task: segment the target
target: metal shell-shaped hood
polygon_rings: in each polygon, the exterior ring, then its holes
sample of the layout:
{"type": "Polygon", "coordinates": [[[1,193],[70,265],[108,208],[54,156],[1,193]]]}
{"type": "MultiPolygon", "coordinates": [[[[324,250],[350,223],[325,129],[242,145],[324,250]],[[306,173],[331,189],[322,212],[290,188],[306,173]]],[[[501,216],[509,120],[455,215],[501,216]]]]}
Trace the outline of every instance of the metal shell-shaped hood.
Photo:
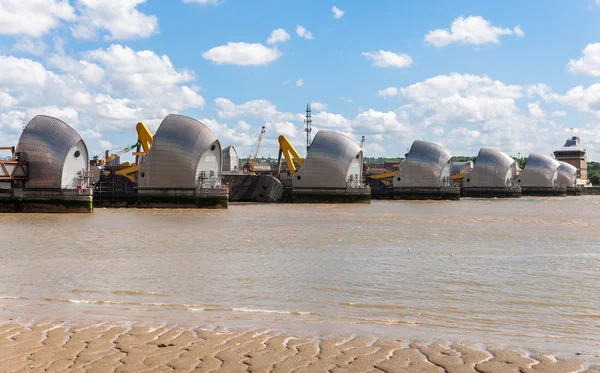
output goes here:
{"type": "Polygon", "coordinates": [[[452,162],[451,175],[465,175],[469,174],[472,170],[475,164],[471,161],[467,161],[465,162],[452,162]]]}
{"type": "Polygon", "coordinates": [[[325,130],[321,130],[315,135],[306,158],[301,168],[292,178],[292,188],[345,188],[351,184],[356,185],[362,183],[362,173],[363,155],[362,150],[359,145],[346,136],[335,132],[325,130]]]}
{"type": "Polygon", "coordinates": [[[560,164],[557,160],[545,155],[538,153],[530,153],[523,171],[518,179],[518,183],[523,187],[551,188],[556,186],[558,171],[560,164]]]}
{"type": "Polygon", "coordinates": [[[238,153],[236,149],[232,144],[223,149],[222,154],[222,171],[233,171],[239,168],[239,157],[238,153]]]}
{"type": "Polygon", "coordinates": [[[441,146],[431,142],[417,140],[413,142],[410,150],[405,159],[401,164],[399,173],[393,178],[393,187],[425,187],[438,188],[443,186],[445,181],[449,181],[450,177],[451,163],[451,155],[446,149],[441,146]]]}
{"type": "Polygon", "coordinates": [[[487,148],[481,148],[477,157],[473,169],[463,182],[463,187],[482,188],[492,188],[507,187],[512,185],[518,166],[516,161],[508,155],[495,149],[487,148]]]}
{"type": "Polygon", "coordinates": [[[559,161],[560,164],[558,170],[558,185],[568,187],[568,188],[576,186],[577,172],[577,168],[574,166],[565,162],[559,161]]]}
{"type": "Polygon", "coordinates": [[[200,171],[212,172],[220,176],[221,166],[221,146],[213,132],[199,121],[182,115],[170,114],[163,120],[154,137],[152,145],[145,160],[138,173],[138,188],[194,188],[200,171]]]}
{"type": "Polygon", "coordinates": [[[76,189],[77,185],[83,183],[83,173],[88,169],[89,157],[86,145],[78,133],[72,128],[61,120],[46,115],[38,115],[29,122],[23,131],[15,150],[21,154],[22,160],[29,162],[29,178],[26,184],[28,188],[57,189],[76,189]]]}

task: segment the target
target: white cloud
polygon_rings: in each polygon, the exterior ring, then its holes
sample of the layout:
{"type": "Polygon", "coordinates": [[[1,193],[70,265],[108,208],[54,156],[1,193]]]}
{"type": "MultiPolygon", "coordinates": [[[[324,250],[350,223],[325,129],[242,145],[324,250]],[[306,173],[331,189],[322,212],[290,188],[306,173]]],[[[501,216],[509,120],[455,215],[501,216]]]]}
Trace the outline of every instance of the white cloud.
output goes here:
{"type": "Polygon", "coordinates": [[[393,87],[388,87],[388,88],[381,90],[378,91],[377,95],[383,97],[393,97],[398,95],[399,91],[397,88],[393,87]]]}
{"type": "Polygon", "coordinates": [[[347,131],[351,131],[350,122],[340,114],[329,113],[323,111],[312,115],[313,123],[318,126],[331,129],[338,129],[347,131]]]}
{"type": "Polygon", "coordinates": [[[0,3],[0,34],[19,35],[27,35],[33,37],[39,37],[60,25],[62,21],[73,21],[76,17],[74,9],[67,0],[2,0],[0,3]]]}
{"type": "MultiPolygon", "coordinates": [[[[84,53],[84,56],[104,67],[107,75],[107,81],[109,91],[132,92],[151,92],[157,94],[163,92],[166,87],[188,82],[194,80],[194,74],[187,70],[176,70],[167,55],[160,56],[148,50],[135,51],[128,47],[117,44],[114,44],[105,49],[98,49],[84,53]]],[[[66,71],[71,72],[68,68],[66,71]]]]}
{"type": "Polygon", "coordinates": [[[227,118],[248,117],[261,118],[265,120],[276,121],[303,120],[303,115],[283,112],[279,112],[274,104],[267,100],[254,100],[238,105],[225,98],[216,98],[215,104],[219,118],[227,118]]]}
{"type": "Polygon", "coordinates": [[[267,41],[266,40],[267,44],[274,44],[282,42],[284,42],[290,39],[290,35],[284,29],[280,28],[272,31],[267,41]]]}
{"type": "Polygon", "coordinates": [[[343,17],[345,13],[346,12],[340,9],[336,7],[338,6],[333,6],[332,9],[333,15],[334,13],[334,18],[339,19],[343,17]]]}
{"type": "Polygon", "coordinates": [[[577,60],[571,59],[567,66],[569,70],[572,74],[581,74],[591,76],[600,76],[600,43],[590,43],[584,48],[583,53],[583,57],[577,60]]]}
{"type": "Polygon", "coordinates": [[[105,77],[105,71],[97,65],[84,60],[79,60],[63,55],[52,55],[48,61],[49,65],[57,68],[89,83],[93,86],[99,85],[103,82],[105,77]]]}
{"type": "Polygon", "coordinates": [[[590,85],[587,89],[582,86],[578,86],[570,90],[564,95],[553,94],[551,99],[570,105],[583,113],[591,114],[599,118],[600,118],[600,83],[590,85]]]}
{"type": "Polygon", "coordinates": [[[67,123],[71,124],[72,126],[79,121],[79,115],[78,111],[71,107],[43,106],[45,107],[36,107],[27,109],[27,115],[30,119],[34,117],[40,113],[57,118],[59,118],[67,123]]]}
{"type": "Polygon", "coordinates": [[[495,27],[491,23],[480,16],[470,16],[466,18],[460,16],[452,22],[450,29],[437,29],[428,32],[424,39],[426,43],[436,47],[444,47],[452,43],[478,46],[490,43],[496,44],[500,44],[500,37],[504,35],[512,35],[513,33],[520,37],[525,35],[518,25],[513,30],[506,28],[495,27]]]}
{"type": "Polygon", "coordinates": [[[543,83],[537,83],[539,84],[532,85],[527,88],[527,95],[530,99],[531,98],[537,95],[538,96],[547,101],[550,97],[552,91],[550,87],[543,83]]]}
{"type": "Polygon", "coordinates": [[[286,33],[288,32],[281,28],[272,31],[271,34],[267,40],[267,44],[271,44],[282,43],[288,41],[290,38],[290,34],[286,33]]]}
{"type": "Polygon", "coordinates": [[[366,135],[377,134],[386,134],[390,132],[398,134],[402,134],[405,136],[411,133],[410,125],[408,121],[408,114],[402,111],[400,115],[392,111],[382,112],[372,109],[370,109],[357,115],[352,128],[358,133],[366,135]]]}
{"type": "Polygon", "coordinates": [[[364,56],[373,61],[373,66],[382,67],[397,67],[399,68],[410,67],[413,61],[409,55],[405,54],[398,54],[390,51],[380,50],[379,51],[365,52],[360,55],[364,56]]]}
{"type": "Polygon", "coordinates": [[[204,58],[218,64],[230,64],[246,66],[247,65],[266,65],[277,60],[281,55],[277,49],[267,47],[259,43],[251,44],[243,42],[229,42],[228,44],[212,48],[202,54],[204,58]]]}
{"type": "Polygon", "coordinates": [[[556,117],[563,117],[567,116],[567,112],[563,110],[556,110],[551,113],[551,116],[556,117]]]}
{"type": "Polygon", "coordinates": [[[0,75],[0,88],[11,90],[14,89],[20,89],[24,87],[34,87],[39,88],[43,86],[48,78],[48,74],[42,64],[25,58],[18,58],[11,56],[0,56],[0,71],[3,71],[0,75]]]}
{"type": "Polygon", "coordinates": [[[312,103],[311,104],[311,108],[314,110],[323,111],[327,110],[328,106],[326,103],[314,102],[312,103]]]}
{"type": "Polygon", "coordinates": [[[146,2],[146,0],[77,0],[77,7],[80,13],[77,24],[72,27],[71,30],[74,37],[79,39],[90,40],[96,39],[99,31],[104,31],[109,33],[104,35],[104,40],[130,39],[143,38],[148,37],[158,32],[158,18],[154,15],[149,15],[142,13],[136,9],[137,6],[146,2]]]}
{"type": "Polygon", "coordinates": [[[541,119],[545,117],[546,115],[542,109],[541,108],[539,102],[535,102],[537,103],[528,103],[528,107],[529,115],[533,118],[541,119]]]}
{"type": "Polygon", "coordinates": [[[18,40],[13,46],[12,50],[15,51],[28,53],[37,56],[43,56],[46,51],[46,46],[44,42],[40,40],[33,40],[29,38],[24,38],[18,40]]]}
{"type": "Polygon", "coordinates": [[[314,39],[314,37],[312,33],[307,30],[307,29],[300,25],[297,25],[296,30],[297,35],[303,38],[308,39],[314,39]]]}
{"type": "Polygon", "coordinates": [[[296,86],[298,87],[302,87],[304,84],[304,82],[302,78],[298,79],[296,82],[296,86]]]}
{"type": "Polygon", "coordinates": [[[0,109],[10,108],[15,106],[18,104],[18,100],[13,97],[9,94],[4,92],[0,92],[0,109]]]}
{"type": "Polygon", "coordinates": [[[518,37],[524,37],[525,35],[524,31],[520,28],[520,25],[518,25],[513,28],[513,30],[514,34],[518,37]]]}
{"type": "Polygon", "coordinates": [[[454,73],[449,75],[439,75],[401,89],[401,95],[408,103],[414,106],[412,111],[425,125],[438,124],[443,125],[453,123],[479,123],[515,115],[518,111],[515,100],[522,97],[522,87],[517,85],[507,85],[502,82],[493,80],[487,76],[480,76],[454,73]]]}
{"type": "MultiPolygon", "coordinates": [[[[174,68],[167,56],[159,56],[150,51],[135,51],[119,45],[114,45],[108,48],[82,53],[82,60],[57,54],[50,57],[48,61],[56,70],[48,70],[42,63],[12,56],[0,56],[0,109],[0,113],[8,122],[17,117],[25,123],[38,114],[52,115],[61,119],[96,138],[108,131],[132,131],[137,121],[143,121],[154,128],[168,113],[204,106],[204,100],[196,91],[196,87],[185,85],[194,79],[194,74],[185,70],[178,70],[174,68]],[[17,106],[22,110],[3,112],[17,106]]],[[[20,128],[2,123],[0,127],[0,137],[8,139],[20,132],[20,128]]]]}
{"type": "Polygon", "coordinates": [[[204,5],[217,5],[221,3],[223,1],[221,0],[183,0],[184,3],[194,3],[204,5]]]}

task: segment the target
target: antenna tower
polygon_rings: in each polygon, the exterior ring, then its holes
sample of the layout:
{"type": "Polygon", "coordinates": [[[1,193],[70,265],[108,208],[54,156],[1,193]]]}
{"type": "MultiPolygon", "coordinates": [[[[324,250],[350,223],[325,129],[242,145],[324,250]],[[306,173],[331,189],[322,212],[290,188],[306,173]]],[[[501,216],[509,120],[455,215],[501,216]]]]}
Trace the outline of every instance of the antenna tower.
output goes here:
{"type": "Polygon", "coordinates": [[[310,102],[308,105],[307,103],[306,116],[305,122],[306,126],[305,130],[306,132],[306,145],[307,155],[308,153],[312,139],[311,135],[312,127],[311,111],[311,107],[310,102]]]}

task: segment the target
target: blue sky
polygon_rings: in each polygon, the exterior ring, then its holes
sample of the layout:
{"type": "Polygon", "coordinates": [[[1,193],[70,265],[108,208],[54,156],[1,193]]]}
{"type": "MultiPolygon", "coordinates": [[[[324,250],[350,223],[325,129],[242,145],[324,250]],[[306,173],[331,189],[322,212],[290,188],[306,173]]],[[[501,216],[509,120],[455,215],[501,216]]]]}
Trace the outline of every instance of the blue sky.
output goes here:
{"type": "Polygon", "coordinates": [[[556,1],[415,1],[171,0],[0,0],[0,110],[0,136],[3,145],[16,143],[22,126],[37,114],[49,114],[65,120],[82,134],[93,156],[106,149],[135,142],[135,123],[142,120],[155,130],[167,113],[182,113],[200,120],[216,132],[223,146],[234,144],[243,156],[250,154],[261,125],[268,126],[263,156],[277,156],[276,136],[286,134],[300,149],[304,147],[302,115],[307,102],[313,103],[314,128],[337,130],[357,140],[364,134],[366,156],[401,156],[416,138],[444,144],[454,155],[475,155],[481,146],[494,147],[513,155],[536,151],[548,154],[575,133],[580,136],[592,159],[600,161],[600,0],[556,1]]]}

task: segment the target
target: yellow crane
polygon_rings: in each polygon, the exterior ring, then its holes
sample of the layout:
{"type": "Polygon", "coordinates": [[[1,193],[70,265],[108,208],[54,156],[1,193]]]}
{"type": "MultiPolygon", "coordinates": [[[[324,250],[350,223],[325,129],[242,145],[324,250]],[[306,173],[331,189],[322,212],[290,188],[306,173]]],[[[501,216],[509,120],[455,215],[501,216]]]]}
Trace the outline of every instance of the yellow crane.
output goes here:
{"type": "Polygon", "coordinates": [[[153,136],[147,126],[144,123],[140,122],[136,124],[136,129],[138,136],[137,143],[131,146],[126,147],[114,154],[108,155],[108,149],[105,153],[103,158],[99,160],[97,155],[92,162],[92,165],[96,165],[99,166],[104,165],[106,170],[106,164],[120,156],[135,149],[137,150],[131,154],[135,157],[134,165],[127,161],[117,166],[111,166],[115,168],[110,171],[112,174],[126,177],[133,183],[137,183],[137,172],[143,163],[143,159],[148,153],[153,141],[153,136]]]}
{"type": "Polygon", "coordinates": [[[281,157],[283,153],[284,156],[289,169],[290,175],[293,176],[303,164],[304,160],[299,154],[285,135],[280,135],[278,138],[279,145],[278,166],[278,171],[280,171],[281,161],[281,157]],[[298,164],[298,167],[295,165],[298,164]]]}
{"type": "Polygon", "coordinates": [[[256,162],[258,155],[263,139],[264,136],[266,132],[266,127],[262,125],[260,135],[259,133],[257,144],[253,154],[249,157],[249,161],[244,165],[244,169],[247,170],[248,173],[253,174],[256,166],[256,162]]]}

